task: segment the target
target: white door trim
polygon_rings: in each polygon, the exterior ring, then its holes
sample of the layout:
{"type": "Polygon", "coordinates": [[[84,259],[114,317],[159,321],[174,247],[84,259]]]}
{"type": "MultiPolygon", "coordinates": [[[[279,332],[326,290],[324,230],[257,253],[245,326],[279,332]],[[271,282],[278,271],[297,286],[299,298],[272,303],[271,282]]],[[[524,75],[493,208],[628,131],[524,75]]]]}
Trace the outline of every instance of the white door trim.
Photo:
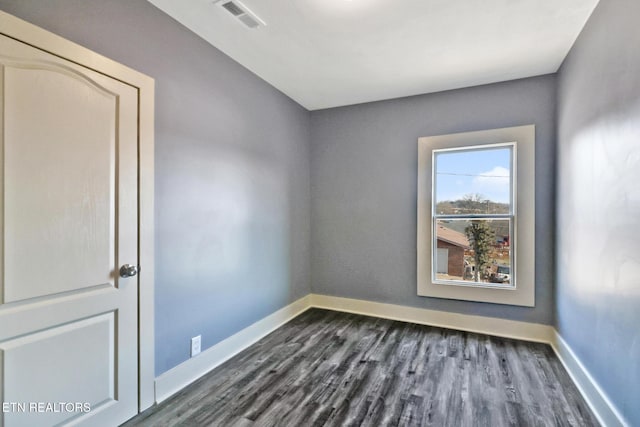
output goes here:
{"type": "Polygon", "coordinates": [[[116,79],[138,89],[139,117],[138,123],[139,137],[138,145],[139,155],[139,210],[138,225],[139,259],[140,265],[138,311],[139,322],[138,341],[139,385],[139,412],[153,405],[154,401],[155,358],[154,351],[154,130],[154,79],[76,44],[4,12],[0,11],[0,33],[26,43],[55,55],[116,79]]]}

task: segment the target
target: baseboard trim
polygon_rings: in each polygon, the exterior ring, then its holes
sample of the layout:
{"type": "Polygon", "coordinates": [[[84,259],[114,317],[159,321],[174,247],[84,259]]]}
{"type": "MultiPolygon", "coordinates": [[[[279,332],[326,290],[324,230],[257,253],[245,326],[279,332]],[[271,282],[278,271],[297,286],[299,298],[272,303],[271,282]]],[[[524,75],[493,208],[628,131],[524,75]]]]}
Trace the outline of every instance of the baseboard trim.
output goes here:
{"type": "Polygon", "coordinates": [[[160,403],[282,325],[310,308],[318,308],[364,315],[375,317],[516,339],[550,344],[581,393],[602,425],[606,427],[630,427],[622,416],[568,345],[553,327],[546,325],[495,318],[455,313],[317,294],[310,294],[264,318],[156,378],[155,383],[155,403],[160,403]]]}
{"type": "Polygon", "coordinates": [[[155,380],[155,403],[160,403],[221,364],[308,309],[310,305],[310,294],[269,315],[204,351],[200,354],[184,362],[159,376],[155,380]]]}
{"type": "Polygon", "coordinates": [[[311,294],[311,306],[333,310],[413,323],[465,331],[536,342],[550,343],[554,329],[550,326],[546,325],[487,317],[455,313],[433,310],[354,299],[315,294],[311,294]]]}
{"type": "Polygon", "coordinates": [[[556,354],[567,371],[575,384],[602,425],[609,427],[629,427],[630,425],[620,413],[571,348],[554,328],[554,334],[550,343],[556,354]]]}

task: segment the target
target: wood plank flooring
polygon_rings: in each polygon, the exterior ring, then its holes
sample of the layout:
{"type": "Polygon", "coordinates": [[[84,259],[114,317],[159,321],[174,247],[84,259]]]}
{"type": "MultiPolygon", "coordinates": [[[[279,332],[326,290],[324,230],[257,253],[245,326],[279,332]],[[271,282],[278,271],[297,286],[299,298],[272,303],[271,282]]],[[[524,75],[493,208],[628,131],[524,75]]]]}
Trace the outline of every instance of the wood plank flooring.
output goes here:
{"type": "Polygon", "coordinates": [[[131,420],[126,426],[408,426],[598,426],[596,420],[550,347],[545,345],[311,308],[168,400],[131,420]]]}

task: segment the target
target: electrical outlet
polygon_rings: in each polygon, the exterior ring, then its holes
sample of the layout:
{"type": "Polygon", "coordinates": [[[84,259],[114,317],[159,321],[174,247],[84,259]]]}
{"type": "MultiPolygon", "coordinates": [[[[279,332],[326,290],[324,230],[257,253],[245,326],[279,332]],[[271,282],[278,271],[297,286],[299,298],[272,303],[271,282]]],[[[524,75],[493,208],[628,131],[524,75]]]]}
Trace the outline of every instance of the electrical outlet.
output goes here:
{"type": "Polygon", "coordinates": [[[198,335],[198,336],[191,338],[191,357],[195,356],[201,352],[201,335],[198,335]]]}

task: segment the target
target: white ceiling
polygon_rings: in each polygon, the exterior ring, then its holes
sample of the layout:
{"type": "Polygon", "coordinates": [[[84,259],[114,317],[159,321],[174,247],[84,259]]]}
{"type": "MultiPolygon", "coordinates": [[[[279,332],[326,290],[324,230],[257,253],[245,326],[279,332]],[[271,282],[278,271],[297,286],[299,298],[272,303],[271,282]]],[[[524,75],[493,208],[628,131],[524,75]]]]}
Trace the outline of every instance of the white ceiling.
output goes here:
{"type": "Polygon", "coordinates": [[[599,0],[240,0],[268,25],[255,29],[247,28],[213,0],[148,0],[241,64],[310,110],[447,90],[556,72],[599,0]]]}

